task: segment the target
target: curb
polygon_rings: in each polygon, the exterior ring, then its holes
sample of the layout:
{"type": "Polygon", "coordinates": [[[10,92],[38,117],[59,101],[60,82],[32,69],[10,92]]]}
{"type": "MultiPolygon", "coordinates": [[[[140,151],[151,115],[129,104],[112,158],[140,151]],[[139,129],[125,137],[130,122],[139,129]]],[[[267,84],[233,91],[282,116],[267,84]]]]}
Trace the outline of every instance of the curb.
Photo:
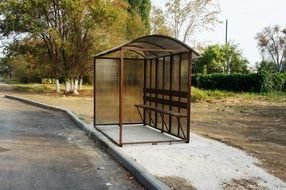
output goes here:
{"type": "Polygon", "coordinates": [[[166,184],[159,180],[148,171],[144,168],[135,162],[134,160],[124,153],[120,151],[120,148],[114,144],[108,139],[98,131],[94,128],[88,125],[79,119],[74,113],[69,110],[59,107],[49,105],[41,103],[24,98],[9,95],[5,95],[5,99],[6,98],[18,101],[42,108],[47,109],[54,111],[59,111],[63,113],[69,117],[73,122],[87,133],[88,137],[100,142],[108,153],[120,164],[133,175],[135,179],[139,182],[146,188],[150,190],[171,190],[166,184]]]}

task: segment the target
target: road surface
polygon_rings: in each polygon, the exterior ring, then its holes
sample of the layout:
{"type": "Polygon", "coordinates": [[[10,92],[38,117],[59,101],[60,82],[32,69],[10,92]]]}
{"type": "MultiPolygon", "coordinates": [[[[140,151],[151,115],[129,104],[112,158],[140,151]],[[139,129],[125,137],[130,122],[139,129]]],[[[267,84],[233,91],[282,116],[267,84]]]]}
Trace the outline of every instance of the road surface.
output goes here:
{"type": "Polygon", "coordinates": [[[20,190],[45,189],[49,190],[60,189],[76,190],[83,189],[98,189],[102,190],[107,189],[144,189],[133,178],[130,174],[126,171],[107,154],[101,146],[92,140],[85,136],[84,132],[80,129],[62,113],[47,110],[4,98],[3,94],[11,88],[0,82],[0,190],[20,190]]]}

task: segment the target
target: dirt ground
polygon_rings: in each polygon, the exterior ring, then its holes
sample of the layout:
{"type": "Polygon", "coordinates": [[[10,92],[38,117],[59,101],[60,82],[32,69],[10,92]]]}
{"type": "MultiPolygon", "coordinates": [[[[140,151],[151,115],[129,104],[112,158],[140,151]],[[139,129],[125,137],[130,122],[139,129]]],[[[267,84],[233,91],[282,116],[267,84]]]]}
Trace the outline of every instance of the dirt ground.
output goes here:
{"type": "MultiPolygon", "coordinates": [[[[286,182],[286,101],[278,102],[274,102],[263,100],[248,100],[241,98],[224,98],[226,99],[207,102],[192,103],[192,108],[191,125],[192,131],[201,135],[221,141],[235,147],[245,150],[250,154],[261,160],[262,166],[267,169],[270,173],[278,177],[286,182]]],[[[10,90],[9,94],[16,95],[45,103],[64,107],[73,111],[82,119],[88,123],[92,122],[93,110],[93,99],[89,96],[83,96],[77,97],[73,96],[57,95],[53,93],[43,95],[43,94],[22,93],[10,90]]]]}

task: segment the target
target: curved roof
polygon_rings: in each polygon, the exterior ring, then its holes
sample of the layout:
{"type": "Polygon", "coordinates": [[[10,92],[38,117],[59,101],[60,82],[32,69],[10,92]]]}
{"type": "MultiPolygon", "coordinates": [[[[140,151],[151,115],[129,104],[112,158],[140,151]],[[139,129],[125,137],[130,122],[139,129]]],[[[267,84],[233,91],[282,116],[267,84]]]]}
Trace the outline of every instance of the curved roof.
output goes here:
{"type": "Polygon", "coordinates": [[[168,36],[162,35],[148,35],[136,39],[119,46],[95,55],[95,57],[99,57],[113,53],[122,49],[126,49],[126,50],[135,52],[136,53],[145,58],[154,58],[173,54],[187,52],[192,52],[199,57],[199,53],[190,47],[186,44],[174,38],[168,36]]]}

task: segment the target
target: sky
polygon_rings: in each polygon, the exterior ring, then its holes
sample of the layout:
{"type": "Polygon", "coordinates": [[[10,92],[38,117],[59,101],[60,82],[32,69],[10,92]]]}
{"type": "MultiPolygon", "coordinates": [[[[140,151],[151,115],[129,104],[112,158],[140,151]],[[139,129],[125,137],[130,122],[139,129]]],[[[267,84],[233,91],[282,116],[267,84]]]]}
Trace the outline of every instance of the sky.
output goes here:
{"type": "MultiPolygon", "coordinates": [[[[237,44],[242,51],[244,56],[249,60],[251,66],[254,66],[256,61],[257,62],[261,60],[261,56],[257,47],[257,43],[254,38],[256,34],[261,31],[264,27],[268,26],[272,26],[277,24],[286,29],[286,0],[217,0],[220,4],[221,9],[221,13],[219,17],[224,23],[218,24],[213,28],[213,31],[209,31],[201,32],[194,36],[195,40],[203,43],[206,45],[215,43],[219,43],[221,44],[225,43],[225,24],[225,20],[228,19],[228,40],[237,44]]],[[[166,1],[162,0],[152,0],[153,5],[163,7],[166,1]]]]}
{"type": "MultiPolygon", "coordinates": [[[[286,0],[217,0],[220,4],[221,9],[221,13],[219,17],[221,21],[225,22],[226,19],[228,19],[228,37],[229,41],[233,42],[239,45],[239,47],[242,51],[244,56],[250,61],[250,65],[254,66],[256,62],[262,60],[257,47],[257,43],[254,38],[257,33],[267,26],[272,26],[277,24],[286,29],[286,13],[285,9],[286,5],[286,0]]],[[[213,31],[209,31],[201,32],[194,36],[195,40],[204,44],[205,45],[216,43],[221,43],[221,44],[225,42],[225,23],[221,23],[216,25],[213,29],[213,31]]],[[[166,0],[152,0],[152,4],[160,7],[164,7],[166,0]]],[[[0,57],[2,48],[0,46],[0,57]]]]}

